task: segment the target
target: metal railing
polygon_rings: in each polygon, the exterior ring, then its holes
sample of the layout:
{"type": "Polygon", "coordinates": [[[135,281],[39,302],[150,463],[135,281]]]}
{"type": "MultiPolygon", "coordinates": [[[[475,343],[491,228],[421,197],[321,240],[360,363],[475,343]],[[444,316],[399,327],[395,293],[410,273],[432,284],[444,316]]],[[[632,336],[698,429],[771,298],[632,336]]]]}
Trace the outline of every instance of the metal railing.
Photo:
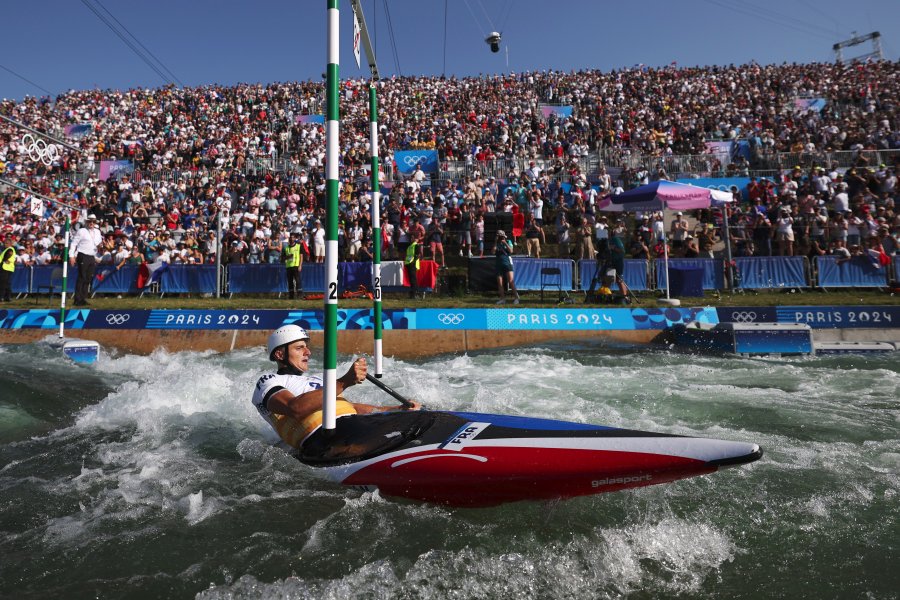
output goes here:
{"type": "MultiPolygon", "coordinates": [[[[626,149],[605,148],[585,156],[554,159],[518,157],[486,161],[441,161],[439,171],[430,177],[435,181],[460,181],[464,176],[474,177],[476,172],[482,176],[505,180],[513,173],[520,175],[533,163],[543,172],[550,171],[553,178],[570,183],[574,170],[595,182],[600,167],[647,170],[652,180],[659,169],[663,169],[669,178],[742,176],[775,177],[798,166],[805,171],[814,166],[832,167],[841,170],[853,167],[869,167],[876,168],[882,164],[891,165],[900,160],[900,150],[876,150],[785,153],[759,153],[752,166],[734,167],[718,164],[714,154],[678,155],[651,155],[631,152],[626,149]]],[[[246,175],[257,175],[273,172],[293,175],[308,167],[289,157],[274,155],[248,157],[240,171],[246,175]]],[[[196,171],[185,169],[147,170],[135,169],[135,178],[157,182],[171,182],[189,174],[202,173],[212,177],[221,170],[207,167],[196,171]]],[[[91,169],[70,170],[60,174],[62,178],[82,184],[90,177],[99,177],[99,162],[91,169]]],[[[381,181],[388,182],[403,178],[389,165],[384,166],[381,181]]]]}

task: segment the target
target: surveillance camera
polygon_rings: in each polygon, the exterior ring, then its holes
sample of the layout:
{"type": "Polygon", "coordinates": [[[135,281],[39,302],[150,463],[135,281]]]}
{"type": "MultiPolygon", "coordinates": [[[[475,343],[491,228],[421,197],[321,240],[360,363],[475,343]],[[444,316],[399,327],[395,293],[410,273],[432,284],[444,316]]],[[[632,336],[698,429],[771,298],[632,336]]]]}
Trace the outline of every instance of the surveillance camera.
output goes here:
{"type": "Polygon", "coordinates": [[[485,38],[485,42],[490,46],[492,52],[496,53],[500,51],[501,34],[497,32],[491,32],[489,36],[485,38]]]}

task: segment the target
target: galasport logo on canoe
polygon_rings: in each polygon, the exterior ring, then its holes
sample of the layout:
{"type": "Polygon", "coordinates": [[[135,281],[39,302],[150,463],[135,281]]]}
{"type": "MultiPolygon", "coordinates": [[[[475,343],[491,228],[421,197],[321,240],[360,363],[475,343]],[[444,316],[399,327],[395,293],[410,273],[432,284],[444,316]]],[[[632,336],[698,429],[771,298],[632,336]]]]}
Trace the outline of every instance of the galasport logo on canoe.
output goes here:
{"type": "Polygon", "coordinates": [[[648,482],[652,480],[651,474],[629,477],[609,478],[596,480],[592,480],[591,484],[592,488],[596,488],[609,485],[625,484],[636,483],[646,481],[648,482]]]}
{"type": "Polygon", "coordinates": [[[442,449],[458,451],[463,449],[466,442],[472,440],[480,433],[486,429],[491,424],[484,422],[469,422],[464,425],[447,440],[438,447],[442,449]]]}

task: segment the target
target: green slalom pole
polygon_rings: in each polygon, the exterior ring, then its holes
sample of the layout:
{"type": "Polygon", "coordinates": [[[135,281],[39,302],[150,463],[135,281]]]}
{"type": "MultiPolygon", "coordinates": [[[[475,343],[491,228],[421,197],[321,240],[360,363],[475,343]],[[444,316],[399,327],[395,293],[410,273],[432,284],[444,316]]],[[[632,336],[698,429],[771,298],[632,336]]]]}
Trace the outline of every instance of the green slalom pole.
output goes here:
{"type": "Polygon", "coordinates": [[[377,92],[374,80],[369,87],[370,136],[371,178],[372,197],[371,204],[371,215],[373,242],[373,255],[372,278],[373,285],[374,343],[375,377],[380,378],[383,373],[383,341],[381,268],[382,252],[382,242],[380,218],[380,184],[378,171],[379,166],[377,113],[377,92]]]}
{"type": "Polygon", "coordinates": [[[324,353],[323,426],[326,430],[334,430],[336,423],[336,378],[337,356],[338,243],[339,167],[339,0],[327,0],[327,28],[326,117],[326,231],[325,274],[326,290],[324,302],[324,353]]]}

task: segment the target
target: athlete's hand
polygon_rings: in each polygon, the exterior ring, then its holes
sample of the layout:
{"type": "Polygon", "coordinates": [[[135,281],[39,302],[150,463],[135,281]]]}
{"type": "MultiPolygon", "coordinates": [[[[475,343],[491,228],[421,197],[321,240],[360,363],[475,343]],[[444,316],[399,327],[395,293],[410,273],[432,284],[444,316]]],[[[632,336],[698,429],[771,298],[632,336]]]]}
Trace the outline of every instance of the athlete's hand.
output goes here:
{"type": "Polygon", "coordinates": [[[357,384],[361,383],[366,380],[367,366],[366,360],[364,357],[360,357],[353,362],[350,368],[341,379],[342,382],[345,388],[357,384]]]}
{"type": "Polygon", "coordinates": [[[409,402],[413,405],[408,407],[404,405],[401,405],[400,410],[406,410],[410,411],[417,410],[421,410],[421,403],[418,402],[414,400],[409,400],[409,402]]]}

